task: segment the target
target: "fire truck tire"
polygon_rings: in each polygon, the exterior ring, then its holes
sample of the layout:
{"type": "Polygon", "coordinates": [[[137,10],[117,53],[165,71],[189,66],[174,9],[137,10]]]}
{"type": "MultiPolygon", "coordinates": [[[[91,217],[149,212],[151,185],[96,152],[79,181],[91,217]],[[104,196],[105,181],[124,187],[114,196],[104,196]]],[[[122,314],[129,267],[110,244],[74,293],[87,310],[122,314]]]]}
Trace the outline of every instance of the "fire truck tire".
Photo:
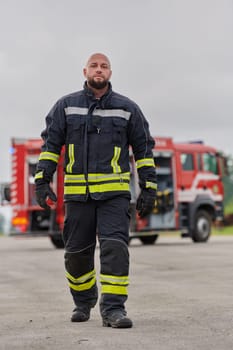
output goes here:
{"type": "Polygon", "coordinates": [[[155,243],[158,237],[158,235],[151,235],[149,236],[143,236],[139,237],[140,241],[145,245],[151,245],[155,243]]]}
{"type": "Polygon", "coordinates": [[[193,242],[197,243],[200,242],[204,242],[208,241],[209,237],[211,233],[211,228],[212,220],[210,215],[207,211],[203,210],[199,210],[196,212],[195,221],[195,227],[192,233],[192,238],[193,242]]]}
{"type": "Polygon", "coordinates": [[[50,238],[51,241],[55,248],[56,247],[58,249],[63,249],[64,247],[64,243],[62,237],[62,235],[61,234],[57,234],[55,235],[51,235],[50,238]]]}

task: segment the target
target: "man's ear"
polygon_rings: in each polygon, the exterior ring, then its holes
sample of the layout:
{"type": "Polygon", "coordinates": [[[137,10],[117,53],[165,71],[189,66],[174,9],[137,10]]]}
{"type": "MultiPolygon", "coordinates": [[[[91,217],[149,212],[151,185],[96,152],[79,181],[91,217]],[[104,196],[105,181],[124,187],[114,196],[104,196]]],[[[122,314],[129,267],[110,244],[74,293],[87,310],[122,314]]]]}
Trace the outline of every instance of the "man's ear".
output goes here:
{"type": "Polygon", "coordinates": [[[86,76],[86,72],[87,72],[86,68],[83,68],[83,74],[85,78],[86,76]]]}

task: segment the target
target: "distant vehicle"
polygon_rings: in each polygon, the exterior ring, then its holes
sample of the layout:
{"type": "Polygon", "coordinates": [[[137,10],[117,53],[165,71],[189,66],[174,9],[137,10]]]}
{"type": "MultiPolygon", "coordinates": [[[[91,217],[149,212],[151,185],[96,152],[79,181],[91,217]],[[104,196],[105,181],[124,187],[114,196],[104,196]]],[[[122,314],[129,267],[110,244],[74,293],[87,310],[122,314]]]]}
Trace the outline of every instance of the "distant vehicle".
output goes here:
{"type": "Polygon", "coordinates": [[[0,234],[3,234],[8,235],[10,231],[11,227],[11,222],[12,208],[9,203],[10,197],[10,183],[6,182],[2,182],[1,184],[0,182],[0,234]]]}
{"type": "MultiPolygon", "coordinates": [[[[155,137],[156,146],[153,152],[157,169],[158,179],[158,194],[154,209],[152,214],[143,219],[139,218],[136,211],[136,200],[140,190],[138,186],[138,179],[135,162],[132,154],[130,155],[131,179],[130,183],[132,196],[131,205],[130,239],[139,238],[143,244],[153,244],[161,233],[168,230],[180,231],[182,237],[189,237],[195,242],[206,242],[211,234],[211,228],[213,221],[223,221],[223,204],[224,192],[222,178],[226,170],[226,159],[216,149],[200,142],[188,143],[178,143],[167,137],[155,137]]],[[[62,232],[64,216],[63,197],[63,174],[64,152],[62,152],[53,181],[52,186],[57,195],[57,203],[52,205],[52,210],[41,209],[36,202],[34,190],[34,176],[42,143],[41,139],[18,139],[12,138],[12,182],[10,188],[10,202],[13,210],[12,221],[12,233],[17,235],[21,234],[28,235],[48,235],[56,248],[63,248],[62,232]]]]}
{"type": "Polygon", "coordinates": [[[3,182],[1,183],[0,184],[0,205],[3,206],[7,204],[9,204],[10,198],[10,183],[8,182],[3,182]]]}

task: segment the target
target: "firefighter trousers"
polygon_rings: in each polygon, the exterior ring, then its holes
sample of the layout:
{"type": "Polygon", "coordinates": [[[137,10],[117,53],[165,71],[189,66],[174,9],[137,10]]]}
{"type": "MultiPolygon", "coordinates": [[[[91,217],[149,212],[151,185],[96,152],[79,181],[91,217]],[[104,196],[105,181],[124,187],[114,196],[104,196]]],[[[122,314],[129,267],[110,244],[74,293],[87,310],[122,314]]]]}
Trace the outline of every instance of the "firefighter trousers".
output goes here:
{"type": "Polygon", "coordinates": [[[64,224],[63,237],[65,248],[65,262],[66,276],[73,299],[76,306],[91,308],[95,306],[98,298],[98,292],[96,280],[95,259],[96,237],[99,241],[100,261],[100,281],[101,287],[100,310],[102,316],[105,316],[114,310],[121,310],[125,313],[125,308],[124,304],[127,299],[127,292],[129,269],[129,254],[128,249],[130,212],[129,211],[129,199],[121,196],[102,201],[94,200],[90,198],[85,202],[69,202],[65,203],[65,220],[64,224]]]}

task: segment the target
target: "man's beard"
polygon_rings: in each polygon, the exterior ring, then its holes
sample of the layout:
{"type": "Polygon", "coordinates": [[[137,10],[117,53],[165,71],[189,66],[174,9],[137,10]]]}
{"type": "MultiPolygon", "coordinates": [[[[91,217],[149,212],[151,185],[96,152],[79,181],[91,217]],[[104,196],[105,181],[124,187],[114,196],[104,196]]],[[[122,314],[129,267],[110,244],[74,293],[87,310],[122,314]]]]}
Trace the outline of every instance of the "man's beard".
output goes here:
{"type": "Polygon", "coordinates": [[[97,90],[105,88],[108,84],[108,81],[107,80],[97,81],[93,80],[95,79],[89,79],[88,81],[88,85],[95,89],[97,89],[97,90]]]}

